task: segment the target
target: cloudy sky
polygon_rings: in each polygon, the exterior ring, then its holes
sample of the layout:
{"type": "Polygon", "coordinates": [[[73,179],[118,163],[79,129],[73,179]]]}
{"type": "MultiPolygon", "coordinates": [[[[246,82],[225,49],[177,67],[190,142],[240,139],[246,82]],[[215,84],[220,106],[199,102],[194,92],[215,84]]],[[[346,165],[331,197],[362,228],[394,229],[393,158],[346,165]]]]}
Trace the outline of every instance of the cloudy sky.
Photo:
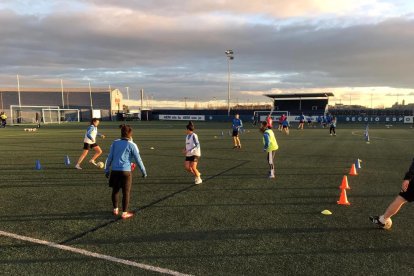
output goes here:
{"type": "Polygon", "coordinates": [[[157,100],[181,100],[185,97],[198,101],[225,100],[227,96],[227,59],[224,51],[229,48],[235,51],[235,59],[231,61],[232,97],[236,103],[267,101],[262,95],[268,93],[329,91],[335,94],[334,102],[371,105],[371,98],[373,107],[381,105],[389,106],[396,101],[414,102],[414,1],[408,0],[260,0],[158,0],[150,1],[128,0],[35,0],[0,0],[0,87],[16,87],[16,73],[20,76],[21,85],[25,87],[59,87],[61,78],[68,87],[87,87],[89,80],[94,87],[117,87],[124,90],[128,85],[131,97],[137,97],[140,87],[157,100]]]}

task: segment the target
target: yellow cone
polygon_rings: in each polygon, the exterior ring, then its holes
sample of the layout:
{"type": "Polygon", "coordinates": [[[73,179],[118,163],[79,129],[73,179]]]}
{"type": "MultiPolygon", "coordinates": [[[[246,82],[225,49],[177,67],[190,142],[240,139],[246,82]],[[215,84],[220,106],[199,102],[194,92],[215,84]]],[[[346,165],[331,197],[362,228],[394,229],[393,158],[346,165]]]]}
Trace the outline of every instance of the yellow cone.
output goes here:
{"type": "Polygon", "coordinates": [[[323,210],[321,213],[325,215],[332,215],[332,212],[328,210],[323,210]]]}

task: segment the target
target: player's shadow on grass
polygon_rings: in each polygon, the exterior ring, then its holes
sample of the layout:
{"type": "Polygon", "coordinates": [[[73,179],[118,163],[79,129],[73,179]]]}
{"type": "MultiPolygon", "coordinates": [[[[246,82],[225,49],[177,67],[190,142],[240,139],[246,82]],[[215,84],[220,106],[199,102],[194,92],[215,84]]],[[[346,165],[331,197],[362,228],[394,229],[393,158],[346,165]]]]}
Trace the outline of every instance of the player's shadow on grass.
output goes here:
{"type": "Polygon", "coordinates": [[[20,215],[14,216],[12,215],[0,216],[0,221],[7,222],[12,222],[17,221],[15,222],[26,221],[59,221],[82,220],[105,220],[112,219],[113,217],[112,213],[108,211],[96,211],[94,212],[75,212],[71,213],[41,214],[20,215]]]}
{"type": "Polygon", "coordinates": [[[330,227],[308,228],[302,227],[304,228],[279,228],[257,229],[227,230],[194,231],[188,232],[174,232],[162,233],[151,235],[130,235],[126,238],[118,238],[112,237],[109,239],[95,239],[89,240],[85,239],[77,243],[80,244],[116,244],[147,243],[170,242],[185,241],[215,241],[238,240],[254,240],[263,237],[281,236],[282,238],[293,237],[296,235],[313,234],[341,233],[358,232],[377,231],[382,229],[370,227],[330,227]]]}
{"type": "MultiPolygon", "coordinates": [[[[381,194],[377,195],[367,194],[362,195],[352,194],[352,198],[391,198],[395,196],[395,194],[392,193],[388,194],[381,194]]],[[[332,196],[330,195],[323,196],[319,195],[312,195],[310,196],[286,196],[283,198],[296,199],[302,199],[323,198],[332,198],[332,196]]]]}

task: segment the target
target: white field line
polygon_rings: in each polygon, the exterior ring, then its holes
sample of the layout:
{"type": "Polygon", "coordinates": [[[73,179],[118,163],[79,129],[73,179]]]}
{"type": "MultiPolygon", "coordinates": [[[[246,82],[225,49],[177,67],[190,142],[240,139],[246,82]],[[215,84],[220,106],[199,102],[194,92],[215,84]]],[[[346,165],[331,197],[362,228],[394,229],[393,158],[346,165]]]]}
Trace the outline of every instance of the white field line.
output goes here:
{"type": "MultiPolygon", "coordinates": [[[[355,136],[358,136],[363,137],[364,135],[363,131],[352,131],[351,134],[355,136]],[[361,134],[359,133],[362,132],[361,134]]],[[[372,139],[383,140],[390,140],[387,138],[381,137],[371,136],[370,134],[369,138],[371,139],[374,138],[372,139]]]]}
{"type": "Polygon", "coordinates": [[[158,267],[153,266],[135,262],[110,256],[97,253],[77,248],[59,244],[52,242],[37,239],[2,231],[0,231],[0,236],[3,236],[15,239],[29,242],[44,245],[50,247],[56,248],[62,250],[68,251],[86,256],[109,261],[126,265],[135,267],[146,270],[171,275],[186,276],[190,274],[185,274],[175,271],[158,267]]]}

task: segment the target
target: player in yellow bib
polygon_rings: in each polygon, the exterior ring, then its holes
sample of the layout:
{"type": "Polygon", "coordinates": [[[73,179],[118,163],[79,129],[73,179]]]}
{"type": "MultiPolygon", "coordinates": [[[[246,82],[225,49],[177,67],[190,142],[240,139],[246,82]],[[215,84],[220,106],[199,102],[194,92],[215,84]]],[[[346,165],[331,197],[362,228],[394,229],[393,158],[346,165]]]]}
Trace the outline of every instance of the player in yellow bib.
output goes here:
{"type": "Polygon", "coordinates": [[[7,115],[3,112],[1,112],[0,115],[1,125],[0,125],[3,129],[4,128],[6,127],[6,123],[7,115]]]}
{"type": "Polygon", "coordinates": [[[278,145],[273,130],[268,128],[268,126],[267,122],[263,122],[262,121],[260,130],[263,134],[263,139],[264,149],[263,149],[267,154],[267,158],[270,170],[269,173],[269,178],[275,178],[274,165],[274,160],[276,152],[277,149],[278,151],[278,145]]]}

